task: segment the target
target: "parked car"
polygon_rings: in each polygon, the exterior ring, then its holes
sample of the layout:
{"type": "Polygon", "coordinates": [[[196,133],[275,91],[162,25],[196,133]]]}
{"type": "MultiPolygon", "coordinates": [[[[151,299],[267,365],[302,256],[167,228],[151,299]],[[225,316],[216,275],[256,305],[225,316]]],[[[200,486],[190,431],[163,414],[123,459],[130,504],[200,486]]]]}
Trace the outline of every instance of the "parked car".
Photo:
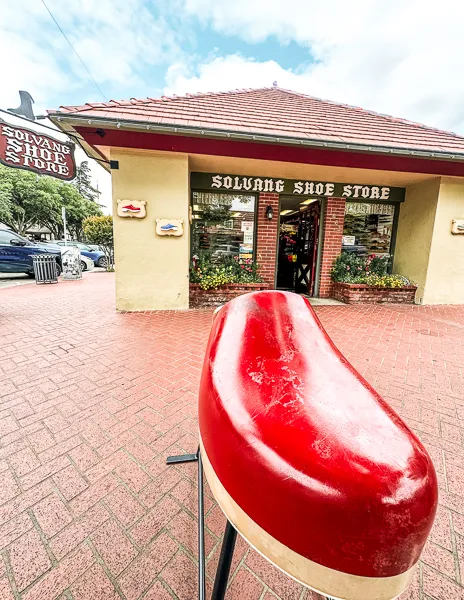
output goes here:
{"type": "MultiPolygon", "coordinates": [[[[85,256],[89,258],[99,267],[107,267],[107,259],[102,251],[94,251],[90,249],[87,245],[77,241],[72,241],[68,240],[66,243],[69,246],[75,246],[80,249],[81,255],[85,256]]],[[[52,243],[65,247],[65,240],[57,240],[52,243]]]]}
{"type": "Polygon", "coordinates": [[[93,269],[95,265],[94,261],[86,256],[85,256],[81,254],[81,267],[82,271],[89,271],[93,269]]]}
{"type": "Polygon", "coordinates": [[[56,262],[57,274],[60,275],[62,271],[61,249],[55,245],[32,242],[8,229],[0,229],[0,273],[27,273],[30,277],[34,277],[32,255],[37,254],[52,254],[56,256],[56,262]]]}

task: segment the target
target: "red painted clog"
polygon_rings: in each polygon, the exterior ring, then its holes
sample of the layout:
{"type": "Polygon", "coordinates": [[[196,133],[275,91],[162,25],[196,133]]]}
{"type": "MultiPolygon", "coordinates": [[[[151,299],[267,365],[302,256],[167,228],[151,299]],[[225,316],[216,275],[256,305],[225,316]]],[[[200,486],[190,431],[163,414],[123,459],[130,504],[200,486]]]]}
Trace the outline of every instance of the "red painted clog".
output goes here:
{"type": "Polygon", "coordinates": [[[269,560],[297,580],[323,594],[347,600],[392,600],[407,587],[432,525],[437,505],[437,480],[431,460],[421,443],[391,408],[342,356],[325,332],[307,300],[287,292],[267,291],[248,294],[235,299],[216,312],[207,348],[201,382],[199,408],[200,442],[205,473],[210,487],[225,515],[247,541],[269,560]]]}

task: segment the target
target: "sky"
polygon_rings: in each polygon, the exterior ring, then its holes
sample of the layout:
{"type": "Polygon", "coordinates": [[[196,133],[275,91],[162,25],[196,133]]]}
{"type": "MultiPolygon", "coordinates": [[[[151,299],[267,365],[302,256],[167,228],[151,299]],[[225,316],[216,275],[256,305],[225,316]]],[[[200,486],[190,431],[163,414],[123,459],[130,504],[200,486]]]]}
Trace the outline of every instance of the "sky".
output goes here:
{"type": "MultiPolygon", "coordinates": [[[[275,80],[281,87],[411,120],[464,135],[464,37],[462,30],[464,3],[460,0],[241,0],[65,0],[45,0],[46,4],[86,66],[81,63],[58,28],[41,0],[0,0],[0,54],[1,60],[0,109],[19,105],[18,89],[28,90],[35,99],[35,114],[43,114],[46,109],[97,101],[271,86],[275,80]]],[[[94,178],[103,192],[102,201],[110,205],[110,180],[103,168],[93,165],[94,178]]]]}

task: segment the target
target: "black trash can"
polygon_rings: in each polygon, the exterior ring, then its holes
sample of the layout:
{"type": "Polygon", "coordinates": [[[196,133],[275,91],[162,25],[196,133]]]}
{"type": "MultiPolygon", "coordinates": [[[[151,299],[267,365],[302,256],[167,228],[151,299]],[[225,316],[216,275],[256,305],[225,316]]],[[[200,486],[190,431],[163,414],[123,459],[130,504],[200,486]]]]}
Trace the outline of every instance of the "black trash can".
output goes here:
{"type": "Polygon", "coordinates": [[[50,254],[38,254],[36,255],[32,255],[35,280],[37,284],[42,283],[58,283],[58,269],[56,255],[50,254]]]}

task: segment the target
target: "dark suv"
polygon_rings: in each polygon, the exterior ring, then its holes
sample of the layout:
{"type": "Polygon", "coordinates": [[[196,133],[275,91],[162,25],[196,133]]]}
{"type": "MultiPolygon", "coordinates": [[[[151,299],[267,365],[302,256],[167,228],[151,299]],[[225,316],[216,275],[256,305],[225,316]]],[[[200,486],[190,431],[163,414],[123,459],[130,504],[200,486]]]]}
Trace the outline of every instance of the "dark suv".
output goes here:
{"type": "Polygon", "coordinates": [[[61,253],[61,249],[56,246],[44,245],[32,242],[9,230],[4,229],[0,229],[0,273],[26,273],[32,277],[34,276],[32,260],[32,255],[37,254],[52,254],[56,256],[57,273],[58,275],[62,272],[61,253]]]}

